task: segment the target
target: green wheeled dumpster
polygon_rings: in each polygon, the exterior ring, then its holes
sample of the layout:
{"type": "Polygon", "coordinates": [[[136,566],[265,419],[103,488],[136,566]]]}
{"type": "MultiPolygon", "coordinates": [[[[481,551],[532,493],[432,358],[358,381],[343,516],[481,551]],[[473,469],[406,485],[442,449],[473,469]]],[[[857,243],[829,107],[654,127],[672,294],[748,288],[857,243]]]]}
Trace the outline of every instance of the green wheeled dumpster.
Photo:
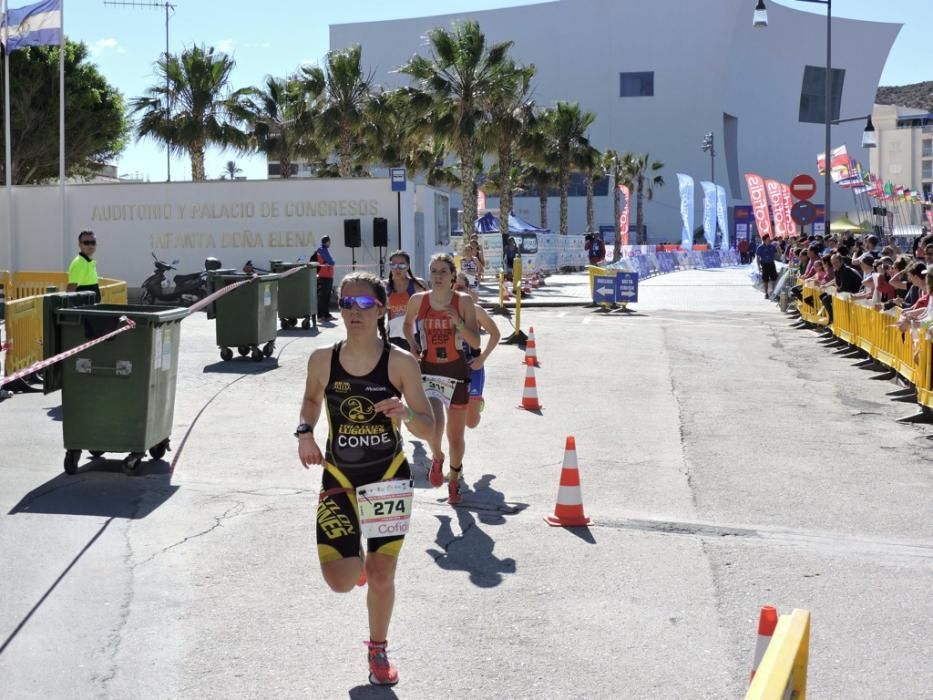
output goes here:
{"type": "MultiPolygon", "coordinates": [[[[228,361],[233,358],[232,348],[236,348],[241,356],[249,355],[256,363],[273,354],[275,347],[279,274],[264,274],[217,299],[211,306],[207,317],[216,319],[215,336],[222,360],[228,361]]],[[[207,278],[211,293],[236,283],[248,280],[254,276],[225,269],[210,272],[207,278]]]]}
{"type": "Polygon", "coordinates": [[[188,309],[171,307],[155,310],[150,306],[134,306],[95,304],[83,307],[61,308],[54,311],[61,350],[71,349],[120,328],[124,316],[135,323],[135,328],[84,350],[60,362],[65,456],[64,467],[67,474],[75,474],[83,450],[88,450],[93,458],[109,452],[129,453],[123,461],[124,472],[135,475],[146,450],[154,460],[161,460],[168,450],[173,421],[181,322],[188,314],[188,309]]]}
{"type": "Polygon", "coordinates": [[[293,262],[284,262],[280,260],[270,260],[270,269],[272,273],[282,273],[297,268],[303,269],[280,279],[278,290],[278,314],[282,330],[296,327],[299,319],[303,319],[301,325],[303,329],[316,328],[317,300],[317,263],[293,262]]]}

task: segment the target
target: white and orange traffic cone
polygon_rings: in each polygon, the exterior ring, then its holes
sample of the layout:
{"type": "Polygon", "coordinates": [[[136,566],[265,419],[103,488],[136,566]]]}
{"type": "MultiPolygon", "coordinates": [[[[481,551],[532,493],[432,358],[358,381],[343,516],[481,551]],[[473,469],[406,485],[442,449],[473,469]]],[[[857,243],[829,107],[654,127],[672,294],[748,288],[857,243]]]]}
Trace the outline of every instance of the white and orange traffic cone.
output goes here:
{"type": "Polygon", "coordinates": [[[591,521],[584,513],[575,445],[575,440],[574,436],[567,436],[559,489],[554,514],[544,518],[549,525],[557,527],[577,527],[590,525],[591,521]]]}
{"type": "Polygon", "coordinates": [[[533,326],[529,328],[528,338],[526,342],[525,356],[524,357],[523,363],[527,365],[530,360],[536,368],[541,367],[537,358],[535,335],[533,326]]]}
{"type": "Polygon", "coordinates": [[[778,620],[778,613],[776,607],[770,605],[766,605],[761,608],[758,627],[758,634],[752,670],[750,676],[750,683],[753,678],[773,636],[778,620]]]}
{"type": "Polygon", "coordinates": [[[529,361],[526,364],[526,374],[521,403],[518,408],[531,411],[540,411],[542,407],[538,400],[537,390],[533,362],[529,361]]]}

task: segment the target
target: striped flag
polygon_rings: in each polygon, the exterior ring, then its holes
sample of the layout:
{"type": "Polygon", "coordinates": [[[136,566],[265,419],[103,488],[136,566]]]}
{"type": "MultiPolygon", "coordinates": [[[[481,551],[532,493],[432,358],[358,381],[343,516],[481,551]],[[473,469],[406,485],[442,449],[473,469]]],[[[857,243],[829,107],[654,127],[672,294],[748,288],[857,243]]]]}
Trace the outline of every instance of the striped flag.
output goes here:
{"type": "Polygon", "coordinates": [[[62,45],[62,15],[61,0],[42,0],[41,2],[15,9],[8,9],[3,36],[7,44],[7,51],[10,52],[31,46],[50,45],[62,45]]]}

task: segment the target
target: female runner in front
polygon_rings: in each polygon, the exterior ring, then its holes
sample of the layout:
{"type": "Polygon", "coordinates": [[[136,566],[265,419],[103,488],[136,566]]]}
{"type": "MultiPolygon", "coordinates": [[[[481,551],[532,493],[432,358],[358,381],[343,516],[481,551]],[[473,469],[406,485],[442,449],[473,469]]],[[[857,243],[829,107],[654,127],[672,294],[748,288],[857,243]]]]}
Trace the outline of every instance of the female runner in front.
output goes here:
{"type": "Polygon", "coordinates": [[[408,254],[400,249],[391,254],[389,259],[390,275],[385,284],[388,296],[388,326],[390,342],[406,350],[411,350],[404,334],[404,322],[408,303],[412,295],[420,291],[427,291],[428,287],[423,280],[414,276],[410,269],[410,258],[408,254]]]}
{"type": "MultiPolygon", "coordinates": [[[[476,348],[480,343],[476,322],[475,306],[470,295],[453,291],[456,269],[452,256],[440,253],[431,257],[430,265],[431,291],[416,294],[410,299],[405,320],[405,334],[415,356],[420,358],[422,375],[444,377],[456,381],[446,417],[446,430],[451,471],[448,483],[448,503],[455,504],[462,500],[461,493],[462,462],[465,451],[464,437],[468,399],[469,368],[463,352],[463,341],[476,348]],[[420,322],[421,335],[417,339],[415,335],[415,322],[420,322]]],[[[445,403],[434,396],[430,400],[434,412],[435,422],[433,432],[427,437],[432,453],[432,461],[428,476],[434,488],[443,485],[443,464],[446,456],[441,448],[445,425],[445,403]]]]}
{"type": "Polygon", "coordinates": [[[485,349],[481,351],[464,343],[464,349],[470,369],[469,392],[469,400],[466,418],[466,427],[472,429],[479,425],[485,404],[483,393],[485,381],[485,361],[498,344],[501,334],[495,322],[483,308],[476,303],[479,296],[478,292],[471,290],[467,276],[461,272],[456,276],[455,291],[469,293],[474,302],[478,326],[489,335],[485,349]]]}
{"type": "Polygon", "coordinates": [[[422,388],[420,367],[411,355],[389,345],[385,329],[386,295],[382,282],[372,273],[358,272],[345,276],[341,283],[337,300],[346,329],[346,340],[311,353],[297,432],[299,458],[303,466],[324,465],[322,484],[317,511],[317,547],[324,579],[335,592],[348,592],[358,583],[368,582],[367,601],[370,631],[369,654],[370,683],[390,686],[398,682],[398,672],[386,657],[386,640],[395,597],[394,580],[397,560],[405,535],[369,539],[364,563],[355,488],[380,481],[411,478],[395,419],[402,418],[412,433],[427,440],[434,428],[433,412],[422,388]],[[323,410],[328,422],[323,454],[314,436],[314,430],[323,410]]]}

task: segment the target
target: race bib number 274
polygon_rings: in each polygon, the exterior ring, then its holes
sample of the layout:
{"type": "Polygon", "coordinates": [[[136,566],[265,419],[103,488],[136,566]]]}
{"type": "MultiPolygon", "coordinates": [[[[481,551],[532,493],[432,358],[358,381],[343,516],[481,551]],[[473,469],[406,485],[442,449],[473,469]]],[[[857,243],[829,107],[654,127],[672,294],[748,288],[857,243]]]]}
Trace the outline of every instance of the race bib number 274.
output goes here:
{"type": "Polygon", "coordinates": [[[372,483],[357,488],[357,498],[362,536],[366,538],[374,538],[404,535],[408,532],[413,498],[413,481],[409,479],[398,479],[372,483]]]}

